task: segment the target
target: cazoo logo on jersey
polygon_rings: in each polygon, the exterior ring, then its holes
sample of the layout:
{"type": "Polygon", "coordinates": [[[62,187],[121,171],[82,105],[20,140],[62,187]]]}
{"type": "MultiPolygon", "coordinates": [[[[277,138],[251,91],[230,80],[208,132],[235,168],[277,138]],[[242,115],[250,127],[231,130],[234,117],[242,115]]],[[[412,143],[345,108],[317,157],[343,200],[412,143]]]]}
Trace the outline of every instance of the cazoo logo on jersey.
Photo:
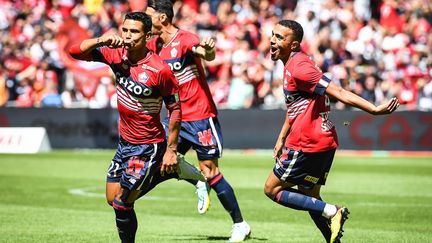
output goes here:
{"type": "Polygon", "coordinates": [[[116,76],[118,85],[120,85],[124,87],[124,89],[132,93],[136,96],[141,96],[141,95],[145,96],[149,96],[153,93],[152,89],[143,84],[137,82],[133,80],[129,77],[130,78],[127,78],[123,76],[122,77],[120,73],[117,73],[116,76]]]}
{"type": "Polygon", "coordinates": [[[174,61],[176,62],[168,63],[168,64],[170,67],[172,71],[178,71],[182,69],[182,63],[179,61],[174,61]]]}

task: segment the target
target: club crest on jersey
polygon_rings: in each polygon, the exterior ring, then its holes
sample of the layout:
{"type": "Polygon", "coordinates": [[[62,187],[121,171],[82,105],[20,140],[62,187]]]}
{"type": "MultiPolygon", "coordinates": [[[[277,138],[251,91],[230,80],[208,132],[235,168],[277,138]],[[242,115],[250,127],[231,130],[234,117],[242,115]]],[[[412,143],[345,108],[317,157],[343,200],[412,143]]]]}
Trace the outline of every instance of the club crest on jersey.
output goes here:
{"type": "Polygon", "coordinates": [[[139,74],[138,77],[138,81],[144,83],[149,79],[149,77],[147,73],[145,72],[143,72],[139,74]]]}
{"type": "Polygon", "coordinates": [[[175,48],[173,48],[170,53],[171,55],[171,57],[176,57],[178,53],[177,49],[175,48]]]}
{"type": "Polygon", "coordinates": [[[174,47],[179,45],[180,43],[180,41],[176,41],[178,42],[172,42],[171,46],[174,47]]]}

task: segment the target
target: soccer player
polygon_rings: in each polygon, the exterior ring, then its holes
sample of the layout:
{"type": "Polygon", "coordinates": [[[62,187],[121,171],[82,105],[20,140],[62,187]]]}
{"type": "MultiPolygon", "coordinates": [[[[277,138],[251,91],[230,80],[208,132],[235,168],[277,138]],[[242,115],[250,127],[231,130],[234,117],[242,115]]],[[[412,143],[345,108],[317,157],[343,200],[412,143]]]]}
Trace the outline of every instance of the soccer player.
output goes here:
{"type": "Polygon", "coordinates": [[[146,41],[151,29],[151,19],[147,14],[140,12],[126,13],[121,29],[121,36],[115,35],[105,35],[98,38],[87,39],[71,47],[70,52],[71,56],[81,60],[102,62],[110,66],[116,77],[117,100],[120,119],[119,125],[120,135],[117,150],[108,170],[106,186],[106,196],[108,203],[114,208],[119,237],[123,243],[134,242],[137,228],[137,221],[134,209],[134,202],[164,180],[181,177],[179,169],[184,170],[189,168],[177,159],[177,145],[181,119],[181,109],[178,97],[178,84],[168,65],[158,56],[146,48],[146,41]],[[168,140],[159,117],[163,100],[169,112],[169,135],[168,140]]]}
{"type": "Polygon", "coordinates": [[[328,96],[374,115],[389,114],[396,110],[399,105],[397,98],[391,99],[388,103],[378,106],[372,104],[360,97],[338,86],[325,76],[313,60],[299,50],[303,35],[303,30],[300,24],[291,20],[282,20],[274,27],[271,38],[271,60],[281,60],[284,64],[284,92],[287,109],[286,118],[274,147],[275,165],[266,182],[264,190],[266,195],[277,203],[293,209],[308,211],[311,217],[323,235],[327,242],[339,242],[343,232],[342,228],[345,221],[348,217],[349,212],[347,208],[324,202],[320,195],[320,187],[324,185],[331,166],[338,142],[334,124],[329,120],[330,104],[328,96]]]}
{"type": "Polygon", "coordinates": [[[191,148],[195,150],[199,161],[199,165],[207,180],[208,184],[194,181],[188,181],[197,187],[198,199],[198,211],[202,214],[206,212],[210,203],[208,195],[211,187],[216,193],[221,203],[231,216],[233,223],[230,241],[235,242],[242,241],[250,235],[250,226],[244,221],[233,189],[223,176],[218,166],[218,159],[222,154],[222,136],[220,127],[217,117],[217,111],[206,80],[202,60],[210,61],[215,58],[215,41],[211,38],[206,38],[201,41],[197,35],[178,28],[171,23],[174,15],[171,0],[162,0],[160,1],[148,1],[146,12],[151,16],[153,25],[152,32],[157,36],[148,43],[148,47],[160,56],[171,68],[178,81],[180,87],[179,92],[182,110],[182,119],[181,130],[179,135],[178,152],[183,155],[191,148]]]}

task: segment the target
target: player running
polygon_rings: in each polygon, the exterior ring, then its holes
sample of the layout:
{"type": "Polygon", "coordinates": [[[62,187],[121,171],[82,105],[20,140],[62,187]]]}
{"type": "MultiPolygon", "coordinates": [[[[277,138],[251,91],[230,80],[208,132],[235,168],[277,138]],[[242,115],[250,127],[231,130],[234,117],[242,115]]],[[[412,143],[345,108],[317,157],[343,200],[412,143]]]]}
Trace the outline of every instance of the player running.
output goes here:
{"type": "Polygon", "coordinates": [[[86,39],[79,44],[71,47],[70,52],[71,56],[81,60],[102,62],[110,66],[116,77],[117,99],[120,120],[119,125],[120,135],[117,150],[108,170],[106,186],[106,196],[108,203],[114,208],[119,237],[123,243],[134,242],[138,225],[134,209],[134,202],[152,189],[162,181],[173,178],[195,178],[205,180],[198,170],[182,161],[178,162],[176,152],[181,120],[181,109],[178,97],[178,85],[168,65],[163,62],[161,58],[148,50],[146,46],[146,39],[149,35],[151,28],[151,18],[143,12],[134,12],[126,14],[121,30],[121,36],[113,35],[107,35],[92,39],[86,39]],[[162,101],[164,102],[170,115],[169,124],[169,136],[167,141],[164,129],[160,120],[162,101]],[[188,176],[182,175],[189,172],[188,176]]]}
{"type": "Polygon", "coordinates": [[[178,28],[171,23],[174,15],[172,4],[170,0],[162,0],[160,1],[148,1],[146,13],[152,17],[153,28],[152,33],[158,36],[148,43],[148,47],[155,52],[170,66],[178,81],[180,88],[179,92],[182,109],[182,119],[181,130],[179,135],[178,152],[183,155],[191,148],[196,151],[200,167],[207,179],[208,184],[195,181],[188,181],[196,186],[199,199],[198,204],[198,212],[202,214],[206,212],[210,204],[209,192],[210,188],[214,189],[223,206],[229,213],[233,221],[232,234],[229,240],[233,242],[242,241],[250,235],[250,226],[244,221],[233,189],[223,176],[218,167],[218,159],[222,154],[222,136],[220,127],[217,117],[217,111],[205,78],[204,68],[201,59],[211,62],[215,57],[215,43],[213,39],[207,38],[201,41],[197,35],[178,28]]]}
{"type": "Polygon", "coordinates": [[[343,232],[342,228],[345,221],[348,217],[349,212],[346,207],[334,205],[324,202],[320,195],[320,186],[325,184],[327,176],[330,170],[338,142],[334,124],[329,120],[330,106],[329,96],[346,104],[363,110],[374,115],[389,114],[395,111],[399,105],[398,99],[394,98],[384,105],[376,106],[351,92],[337,86],[323,74],[314,61],[300,50],[300,46],[303,36],[303,30],[300,24],[291,20],[282,20],[273,29],[271,40],[271,60],[281,60],[284,64],[284,92],[287,109],[286,118],[274,147],[274,156],[276,163],[265,184],[264,190],[266,195],[278,204],[298,210],[308,211],[311,217],[323,235],[327,242],[339,242],[343,232]]]}

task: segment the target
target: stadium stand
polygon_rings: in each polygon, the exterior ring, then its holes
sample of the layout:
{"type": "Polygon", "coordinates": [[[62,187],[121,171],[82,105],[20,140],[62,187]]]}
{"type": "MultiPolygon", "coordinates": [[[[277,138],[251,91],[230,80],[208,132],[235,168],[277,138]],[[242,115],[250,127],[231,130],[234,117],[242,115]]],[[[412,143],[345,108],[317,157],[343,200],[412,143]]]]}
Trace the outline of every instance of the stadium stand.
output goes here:
{"type": "MultiPolygon", "coordinates": [[[[213,0],[207,1],[190,0],[175,2],[175,23],[183,28],[197,33],[201,36],[214,36],[217,40],[217,59],[206,64],[213,97],[220,109],[241,109],[255,107],[265,109],[284,108],[282,89],[282,63],[272,62],[268,56],[271,28],[280,19],[288,18],[297,20],[307,29],[302,49],[314,58],[324,72],[337,83],[378,105],[396,95],[402,103],[402,109],[411,110],[432,111],[432,3],[428,0],[399,1],[395,0],[344,0],[340,1],[332,0],[315,1],[311,0],[286,1],[280,0],[257,0],[241,1],[213,0]]],[[[98,65],[87,65],[71,60],[64,51],[71,44],[85,37],[97,36],[106,32],[116,32],[121,23],[123,13],[132,10],[142,10],[146,1],[101,0],[97,1],[61,0],[0,0],[0,29],[2,33],[0,40],[0,106],[13,107],[58,107],[73,108],[78,107],[103,108],[116,106],[115,90],[111,76],[106,67],[98,65]]],[[[336,109],[349,109],[340,103],[333,103],[336,109]]]]}

